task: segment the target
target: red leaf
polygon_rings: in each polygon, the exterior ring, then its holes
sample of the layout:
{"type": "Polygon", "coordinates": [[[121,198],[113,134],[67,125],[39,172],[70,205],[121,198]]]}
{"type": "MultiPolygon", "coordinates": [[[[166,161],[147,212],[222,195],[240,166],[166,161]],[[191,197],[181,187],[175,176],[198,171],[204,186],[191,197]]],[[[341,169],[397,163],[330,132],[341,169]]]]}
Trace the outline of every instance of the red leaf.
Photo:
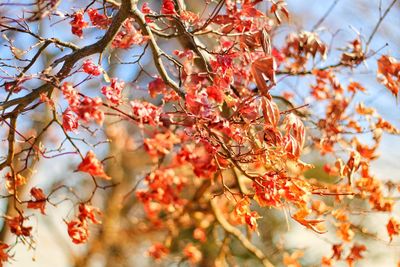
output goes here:
{"type": "Polygon", "coordinates": [[[62,125],[65,131],[75,131],[78,127],[78,118],[77,116],[72,110],[68,109],[62,114],[62,125]]]}
{"type": "Polygon", "coordinates": [[[310,213],[310,211],[306,209],[301,209],[292,216],[293,220],[294,219],[301,224],[317,233],[321,234],[327,232],[322,224],[324,221],[325,220],[317,219],[306,219],[306,218],[310,213]]]}
{"type": "Polygon", "coordinates": [[[255,80],[257,86],[261,93],[261,94],[265,95],[269,95],[268,91],[274,86],[276,81],[275,78],[275,74],[276,66],[275,61],[273,57],[271,55],[259,58],[254,62],[252,64],[251,68],[251,72],[255,80]],[[267,81],[264,80],[267,79],[267,81]]]}
{"type": "Polygon", "coordinates": [[[101,72],[101,67],[100,67],[95,64],[89,59],[85,60],[82,66],[83,71],[88,74],[95,76],[99,76],[100,75],[102,71],[101,72]]]}
{"type": "Polygon", "coordinates": [[[398,235],[400,234],[400,224],[396,219],[392,218],[390,218],[386,226],[387,227],[387,231],[389,235],[390,239],[391,242],[393,238],[393,236],[398,235]]]}
{"type": "Polygon", "coordinates": [[[112,178],[111,177],[107,175],[104,171],[102,163],[97,159],[93,151],[89,151],[86,155],[86,156],[81,163],[80,163],[78,167],[78,171],[80,171],[88,173],[91,175],[100,177],[108,180],[112,178]]]}
{"type": "Polygon", "coordinates": [[[33,209],[39,209],[43,215],[44,214],[45,214],[46,197],[42,189],[34,187],[30,190],[30,193],[34,200],[29,201],[27,207],[33,209]]]}
{"type": "Polygon", "coordinates": [[[89,219],[92,223],[96,224],[100,224],[101,222],[96,218],[96,214],[101,214],[100,210],[98,208],[85,204],[81,203],[79,206],[79,214],[78,218],[82,221],[89,219]]]}
{"type": "Polygon", "coordinates": [[[88,228],[87,223],[86,221],[74,220],[72,221],[67,223],[68,230],[68,234],[72,240],[73,243],[77,244],[81,244],[86,242],[89,236],[89,232],[88,228]]]}
{"type": "Polygon", "coordinates": [[[32,227],[27,227],[23,225],[24,221],[24,217],[20,216],[22,215],[17,215],[17,216],[10,218],[6,218],[8,224],[10,228],[11,233],[12,233],[18,236],[30,236],[31,234],[32,227]]]}
{"type": "Polygon", "coordinates": [[[222,103],[224,99],[224,93],[223,88],[222,88],[218,86],[213,85],[206,88],[207,94],[210,98],[214,99],[217,103],[222,103]]]}
{"type": "Polygon", "coordinates": [[[350,267],[354,266],[354,262],[364,258],[364,256],[360,254],[365,251],[366,251],[366,247],[367,246],[363,245],[354,244],[354,245],[351,249],[349,256],[346,259],[350,267]]]}
{"type": "Polygon", "coordinates": [[[280,114],[279,109],[275,102],[271,101],[267,99],[263,98],[262,101],[262,108],[264,119],[266,126],[269,126],[273,128],[276,128],[278,124],[280,118],[280,114]]]}
{"type": "Polygon", "coordinates": [[[70,22],[72,34],[76,35],[81,38],[83,37],[83,28],[86,28],[88,24],[88,23],[83,20],[84,16],[84,15],[83,11],[76,11],[72,16],[72,21],[70,22]]]}
{"type": "Polygon", "coordinates": [[[7,244],[0,242],[0,266],[2,266],[2,262],[6,262],[8,260],[9,256],[5,250],[6,250],[10,247],[7,244]]]}
{"type": "Polygon", "coordinates": [[[152,98],[154,98],[159,94],[160,94],[164,93],[166,89],[166,85],[163,80],[163,79],[159,77],[149,83],[148,87],[149,93],[152,98]]]}

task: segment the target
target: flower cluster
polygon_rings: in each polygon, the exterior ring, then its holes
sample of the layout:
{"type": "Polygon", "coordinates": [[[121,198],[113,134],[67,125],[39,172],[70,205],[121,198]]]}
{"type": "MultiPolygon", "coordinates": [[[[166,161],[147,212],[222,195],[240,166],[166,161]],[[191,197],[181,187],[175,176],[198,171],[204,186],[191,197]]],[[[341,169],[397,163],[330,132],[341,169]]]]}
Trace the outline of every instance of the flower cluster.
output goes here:
{"type": "Polygon", "coordinates": [[[63,120],[63,125],[65,130],[72,130],[76,129],[76,121],[74,115],[71,114],[70,111],[74,112],[79,119],[86,123],[94,120],[94,121],[100,125],[103,123],[104,117],[104,113],[100,109],[103,103],[99,97],[92,98],[85,96],[81,98],[78,92],[73,87],[70,83],[64,83],[61,89],[66,100],[68,101],[69,107],[64,113],[63,120]]]}

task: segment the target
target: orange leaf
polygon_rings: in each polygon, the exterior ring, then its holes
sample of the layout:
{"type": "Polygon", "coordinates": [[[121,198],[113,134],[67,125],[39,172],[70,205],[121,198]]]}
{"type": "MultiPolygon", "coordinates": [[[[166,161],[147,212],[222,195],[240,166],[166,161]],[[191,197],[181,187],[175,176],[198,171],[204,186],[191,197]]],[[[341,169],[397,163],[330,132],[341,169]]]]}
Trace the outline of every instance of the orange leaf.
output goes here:
{"type": "Polygon", "coordinates": [[[392,218],[390,218],[386,226],[387,227],[387,231],[389,235],[390,239],[391,242],[393,238],[393,236],[398,235],[400,234],[400,224],[396,219],[392,218]]]}
{"type": "Polygon", "coordinates": [[[33,209],[39,209],[43,215],[45,213],[46,197],[42,189],[34,187],[30,190],[30,192],[32,196],[35,200],[33,200],[29,201],[27,207],[33,209]]]}
{"type": "Polygon", "coordinates": [[[325,221],[324,220],[318,219],[306,219],[306,218],[310,213],[310,211],[305,209],[301,209],[291,217],[304,226],[312,230],[317,233],[321,234],[326,232],[325,227],[321,224],[325,221]]]}
{"type": "Polygon", "coordinates": [[[276,63],[273,57],[271,55],[259,58],[254,62],[252,64],[251,68],[251,72],[255,80],[257,86],[261,93],[261,94],[265,95],[269,95],[268,91],[274,86],[276,81],[275,78],[276,63]]]}
{"type": "Polygon", "coordinates": [[[88,173],[91,175],[100,177],[108,180],[111,179],[104,171],[102,163],[97,159],[93,151],[89,151],[86,155],[82,162],[80,163],[78,167],[78,171],[80,171],[88,173]]]}
{"type": "Polygon", "coordinates": [[[271,126],[274,128],[276,128],[278,124],[280,118],[280,114],[279,109],[275,102],[273,102],[267,99],[263,98],[262,101],[262,109],[265,123],[267,126],[271,126]]]}

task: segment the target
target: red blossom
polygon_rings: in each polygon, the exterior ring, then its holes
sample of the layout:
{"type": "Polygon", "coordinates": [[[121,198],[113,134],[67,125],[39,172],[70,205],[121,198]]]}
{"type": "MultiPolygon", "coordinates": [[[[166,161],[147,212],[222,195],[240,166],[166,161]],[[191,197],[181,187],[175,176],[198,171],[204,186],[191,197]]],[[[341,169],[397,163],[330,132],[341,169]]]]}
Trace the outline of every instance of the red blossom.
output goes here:
{"type": "Polygon", "coordinates": [[[272,55],[275,59],[275,62],[276,60],[278,66],[280,66],[285,60],[285,56],[282,52],[275,48],[273,48],[272,51],[272,55]]]}
{"type": "Polygon", "coordinates": [[[195,113],[193,114],[201,115],[205,117],[209,116],[211,112],[211,104],[208,97],[207,93],[205,91],[201,91],[199,92],[188,92],[186,96],[186,106],[190,112],[195,113]]]}
{"type": "Polygon", "coordinates": [[[161,13],[162,14],[167,14],[171,15],[176,14],[174,1],[172,0],[163,0],[162,4],[161,13]]]}
{"type": "Polygon", "coordinates": [[[96,156],[93,151],[89,151],[86,155],[82,162],[81,162],[77,168],[78,171],[80,171],[88,173],[93,176],[95,176],[103,178],[107,180],[112,179],[105,172],[102,164],[96,157],[96,156]]]}
{"type": "Polygon", "coordinates": [[[225,96],[223,88],[216,86],[209,86],[206,88],[207,94],[208,96],[213,99],[218,103],[222,103],[224,99],[224,95],[225,96]]]}
{"type": "Polygon", "coordinates": [[[240,112],[243,117],[251,121],[252,121],[256,120],[259,116],[259,107],[257,103],[256,102],[252,102],[250,103],[238,103],[237,106],[239,106],[240,112]]]}
{"type": "Polygon", "coordinates": [[[245,217],[245,221],[249,228],[253,231],[254,231],[258,228],[257,219],[261,218],[256,211],[252,211],[252,212],[246,214],[245,217]]]}
{"type": "Polygon", "coordinates": [[[180,139],[175,135],[169,132],[164,134],[162,133],[158,133],[152,138],[145,138],[144,141],[144,148],[146,151],[150,156],[155,158],[167,155],[171,150],[175,144],[179,143],[180,139]]]}
{"type": "Polygon", "coordinates": [[[173,169],[166,169],[162,170],[157,170],[146,176],[145,180],[148,186],[147,190],[138,190],[136,194],[139,200],[144,204],[147,215],[150,218],[154,218],[160,211],[170,212],[174,211],[185,203],[184,199],[180,198],[180,193],[184,188],[187,182],[187,180],[182,176],[176,175],[173,169]],[[154,205],[156,203],[159,205],[154,205]]]}
{"type": "Polygon", "coordinates": [[[84,14],[82,10],[75,12],[72,16],[71,15],[72,19],[70,22],[72,29],[71,29],[73,34],[76,35],[81,38],[83,37],[83,29],[87,27],[88,23],[84,21],[84,14]]]}
{"type": "MultiPolygon", "coordinates": [[[[154,12],[149,6],[148,2],[145,2],[142,7],[141,10],[144,15],[150,14],[154,14],[154,12]]],[[[154,20],[151,18],[147,16],[146,15],[145,19],[147,23],[152,23],[154,20]]]]}
{"type": "MultiPolygon", "coordinates": [[[[104,119],[104,113],[99,109],[102,105],[102,100],[98,97],[92,98],[84,96],[82,100],[77,92],[70,83],[64,83],[61,88],[64,96],[69,104],[69,109],[67,110],[72,110],[78,117],[80,119],[86,122],[93,120],[100,125],[101,125],[104,119]]],[[[75,119],[72,114],[66,113],[66,123],[64,126],[64,116],[63,119],[63,126],[67,129],[73,129],[76,125],[75,119]]]]}
{"type": "Polygon", "coordinates": [[[215,159],[214,155],[216,154],[216,149],[208,144],[203,145],[199,144],[199,145],[195,147],[189,146],[184,146],[181,150],[176,156],[176,161],[180,163],[180,164],[188,162],[192,165],[194,174],[199,177],[212,178],[212,176],[218,168],[215,159]]]}
{"type": "Polygon", "coordinates": [[[219,71],[223,74],[229,69],[233,67],[233,59],[232,55],[218,55],[216,58],[216,60],[211,62],[211,64],[213,68],[215,71],[219,71]]]}
{"type": "Polygon", "coordinates": [[[149,7],[149,3],[147,2],[145,2],[142,6],[141,10],[143,14],[151,14],[152,12],[151,8],[149,7]]]}
{"type": "Polygon", "coordinates": [[[158,124],[159,120],[160,112],[159,108],[152,104],[147,102],[143,102],[136,100],[130,102],[132,109],[133,116],[134,116],[142,123],[144,123],[154,125],[158,124]]]}
{"type": "MultiPolygon", "coordinates": [[[[148,255],[158,262],[171,253],[171,261],[178,255],[188,265],[205,265],[201,249],[219,242],[224,245],[220,256],[230,255],[229,263],[236,261],[226,238],[219,234],[213,236],[215,224],[220,224],[231,233],[240,233],[244,226],[248,231],[238,240],[265,263],[267,259],[251,246],[260,216],[271,208],[283,211],[288,219],[319,234],[325,233],[324,221],[328,222],[341,243],[332,245],[332,252],[316,263],[325,266],[347,263],[351,267],[364,257],[366,246],[354,243],[364,226],[352,218],[354,207],[366,204],[365,210],[393,214],[400,186],[398,182],[384,182],[372,172],[373,161],[377,159],[383,137],[388,134],[399,134],[400,130],[379,115],[379,110],[360,103],[360,94],[368,88],[346,76],[362,62],[374,59],[365,55],[368,46],[355,39],[341,54],[340,61],[319,62],[337,54],[313,32],[300,31],[291,33],[284,41],[279,35],[282,15],[289,17],[285,1],[240,0],[204,1],[197,14],[187,10],[176,0],[162,0],[159,13],[150,8],[153,2],[144,2],[140,12],[134,3],[131,11],[123,1],[90,1],[86,8],[66,16],[73,34],[82,39],[89,21],[92,35],[78,47],[73,40],[59,40],[57,36],[63,25],[50,18],[64,13],[57,5],[61,0],[38,0],[36,6],[23,6],[26,13],[34,13],[32,18],[7,13],[16,5],[10,3],[5,11],[4,34],[6,52],[0,65],[5,97],[0,104],[1,113],[0,124],[4,129],[0,170],[4,169],[5,198],[14,203],[3,217],[5,227],[18,242],[33,244],[31,221],[23,213],[25,207],[33,216],[50,211],[46,204],[58,198],[71,200],[75,211],[74,217],[65,221],[72,243],[83,244],[89,240],[89,228],[101,223],[101,212],[92,202],[132,216],[112,229],[126,234],[121,241],[127,241],[133,233],[161,234],[165,243],[154,243],[148,250],[148,255]],[[94,183],[90,188],[75,186],[70,189],[71,182],[56,182],[46,195],[41,188],[29,187],[25,175],[36,171],[32,164],[40,159],[71,155],[70,146],[84,150],[104,143],[104,134],[96,134],[104,129],[112,144],[110,152],[120,153],[118,169],[128,178],[120,183],[110,184],[105,165],[89,150],[75,170],[91,175],[94,183]],[[129,64],[140,66],[139,73],[128,86],[118,77],[110,79],[99,63],[94,63],[90,58],[96,53],[108,60],[110,65],[129,64]],[[58,118],[39,117],[45,102],[54,114],[62,109],[62,136],[49,134],[58,118]],[[304,152],[328,154],[315,172],[306,172],[312,165],[301,161],[310,158],[304,152]],[[32,32],[45,16],[51,21],[43,24],[56,28],[43,34],[32,32]],[[37,62],[47,62],[45,54],[55,48],[61,53],[51,65],[37,62]],[[116,187],[116,198],[101,199],[101,190],[116,187]],[[314,80],[307,90],[298,90],[290,85],[292,80],[303,86],[308,78],[314,80]],[[24,34],[37,37],[37,44],[16,38],[24,34]],[[91,76],[103,76],[107,83],[90,92],[99,80],[91,76]],[[101,128],[106,115],[117,119],[101,128]],[[79,139],[68,136],[80,126],[79,139]],[[94,121],[100,129],[93,130],[85,125],[94,121]],[[28,121],[23,121],[24,117],[37,121],[37,127],[28,121]],[[135,181],[128,179],[131,175],[144,177],[135,181]],[[165,76],[178,85],[171,88],[165,76]],[[140,202],[142,210],[136,209],[135,200],[140,202]],[[279,90],[270,94],[277,82],[279,90]],[[142,74],[151,79],[147,84],[142,74]],[[155,58],[148,64],[148,55],[155,58]],[[320,177],[321,168],[327,175],[320,177]],[[128,62],[132,54],[136,61],[128,62]],[[355,206],[348,203],[356,199],[355,206]]],[[[377,80],[397,98],[400,88],[400,61],[388,55],[381,55],[377,61],[377,80]]],[[[400,235],[400,223],[396,217],[389,217],[387,223],[378,227],[385,228],[391,242],[400,235]]],[[[283,254],[283,265],[299,267],[304,252],[297,250],[283,254]]],[[[9,259],[12,247],[0,242],[0,266],[9,259]]],[[[92,243],[107,241],[101,228],[92,243]]],[[[78,1],[67,1],[61,5],[63,10],[69,10],[78,1]]],[[[129,76],[129,69],[116,71],[116,75],[129,76]]],[[[238,259],[239,264],[247,265],[246,259],[238,259]]],[[[391,5],[381,13],[385,15],[391,10],[391,5]]],[[[219,257],[216,262],[224,263],[224,257],[219,257]]]]}
{"type": "Polygon", "coordinates": [[[112,79],[111,80],[111,85],[109,86],[103,86],[101,90],[102,94],[105,95],[108,100],[112,103],[116,105],[118,105],[122,103],[122,90],[124,89],[125,85],[126,84],[122,81],[117,80],[119,79],[114,78],[112,79]]]}
{"type": "Polygon", "coordinates": [[[66,99],[70,106],[74,106],[78,105],[79,101],[79,95],[78,93],[73,86],[73,85],[67,82],[66,82],[62,84],[61,89],[65,99],[66,99]]]}
{"type": "Polygon", "coordinates": [[[91,75],[95,76],[99,76],[100,75],[102,71],[101,72],[101,67],[100,67],[96,65],[89,59],[85,60],[82,66],[84,72],[91,75]]]}
{"type": "Polygon", "coordinates": [[[181,10],[179,15],[181,20],[188,23],[189,24],[194,25],[198,23],[199,21],[199,17],[196,13],[186,10],[181,10]]]}
{"type": "Polygon", "coordinates": [[[78,115],[79,119],[83,120],[84,122],[88,122],[94,120],[97,124],[102,125],[104,118],[104,113],[99,109],[102,105],[102,100],[98,97],[92,98],[88,97],[84,97],[79,103],[77,106],[70,108],[78,115]]]}
{"type": "Polygon", "coordinates": [[[237,223],[242,224],[247,224],[249,228],[254,232],[257,228],[257,219],[261,218],[256,211],[251,211],[250,208],[250,200],[247,196],[238,201],[234,209],[233,215],[237,223]]]}
{"type": "Polygon", "coordinates": [[[174,49],[173,54],[179,57],[180,58],[188,58],[186,59],[191,60],[193,59],[195,55],[193,51],[189,49],[184,50],[186,51],[175,50],[174,49]]]}
{"type": "Polygon", "coordinates": [[[102,14],[99,13],[98,10],[91,8],[89,8],[87,12],[89,16],[91,22],[93,26],[95,26],[101,29],[107,29],[110,24],[111,24],[112,20],[112,19],[107,17],[106,15],[102,14]]]}
{"type": "Polygon", "coordinates": [[[128,49],[133,45],[141,45],[145,43],[148,39],[148,38],[142,35],[140,31],[135,28],[132,20],[126,20],[117,35],[114,39],[112,43],[112,47],[114,47],[124,49],[128,49]]]}
{"type": "Polygon", "coordinates": [[[62,124],[65,131],[75,131],[78,127],[79,126],[78,122],[78,118],[76,114],[70,109],[66,109],[63,114],[62,117],[62,124]]]}

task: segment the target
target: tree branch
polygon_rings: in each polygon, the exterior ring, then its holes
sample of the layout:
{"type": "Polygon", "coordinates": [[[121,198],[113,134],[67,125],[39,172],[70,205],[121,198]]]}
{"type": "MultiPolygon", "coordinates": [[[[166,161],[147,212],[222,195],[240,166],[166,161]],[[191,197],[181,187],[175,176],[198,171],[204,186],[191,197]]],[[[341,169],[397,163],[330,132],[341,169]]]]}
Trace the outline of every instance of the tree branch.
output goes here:
{"type": "Polygon", "coordinates": [[[161,58],[164,53],[160,48],[157,43],[153,34],[152,30],[148,24],[146,23],[144,15],[135,7],[132,11],[132,15],[141,28],[144,34],[148,36],[153,56],[153,60],[160,75],[166,84],[174,90],[181,98],[185,99],[185,92],[181,91],[178,84],[174,80],[170,78],[165,68],[161,58]]]}
{"type": "Polygon", "coordinates": [[[239,240],[244,247],[258,259],[260,260],[264,267],[272,267],[274,266],[267,258],[262,251],[252,244],[250,240],[245,237],[241,232],[241,231],[233,226],[225,219],[223,215],[218,208],[215,199],[209,201],[216,219],[226,232],[232,235],[239,240]]]}

